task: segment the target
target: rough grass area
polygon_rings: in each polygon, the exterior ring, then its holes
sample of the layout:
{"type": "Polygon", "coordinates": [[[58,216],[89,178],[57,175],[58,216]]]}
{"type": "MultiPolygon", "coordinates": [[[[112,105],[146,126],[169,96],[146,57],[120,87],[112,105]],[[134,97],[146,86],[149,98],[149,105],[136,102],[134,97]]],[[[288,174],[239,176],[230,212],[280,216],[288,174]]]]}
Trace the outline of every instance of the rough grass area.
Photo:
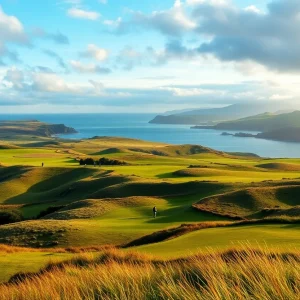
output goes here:
{"type": "Polygon", "coordinates": [[[56,246],[62,243],[66,240],[66,235],[71,231],[75,231],[80,230],[72,224],[65,221],[56,221],[46,220],[42,222],[38,221],[26,221],[5,225],[0,226],[0,243],[14,245],[19,246],[42,247],[51,247],[56,246]]]}
{"type": "Polygon", "coordinates": [[[295,250],[283,253],[247,247],[241,249],[232,249],[221,253],[213,252],[206,254],[201,254],[183,259],[167,261],[161,261],[135,253],[125,253],[113,250],[96,257],[85,254],[66,262],[50,264],[38,273],[32,273],[27,275],[21,274],[14,276],[10,281],[11,283],[0,286],[0,292],[2,300],[13,299],[59,299],[63,298],[67,300],[92,299],[126,299],[130,300],[151,299],[201,299],[205,300],[238,299],[281,299],[298,300],[300,292],[299,275],[300,252],[295,250]]]}

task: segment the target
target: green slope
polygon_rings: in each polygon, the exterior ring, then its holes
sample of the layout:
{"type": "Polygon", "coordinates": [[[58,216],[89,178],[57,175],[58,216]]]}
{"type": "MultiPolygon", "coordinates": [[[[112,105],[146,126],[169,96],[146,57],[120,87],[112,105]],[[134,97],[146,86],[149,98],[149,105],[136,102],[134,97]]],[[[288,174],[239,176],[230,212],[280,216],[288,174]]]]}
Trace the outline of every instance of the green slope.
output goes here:
{"type": "Polygon", "coordinates": [[[300,185],[295,186],[261,187],[249,188],[204,198],[193,206],[201,211],[206,211],[225,216],[255,218],[259,217],[259,213],[262,217],[264,210],[278,208],[285,209],[300,205],[300,185]]]}
{"type": "Polygon", "coordinates": [[[218,124],[213,127],[214,129],[223,130],[235,130],[258,131],[270,131],[283,128],[290,127],[300,127],[300,111],[293,111],[295,112],[277,115],[268,113],[258,115],[241,119],[234,121],[223,122],[218,124]]]}
{"type": "Polygon", "coordinates": [[[235,227],[215,228],[201,230],[187,234],[171,240],[155,244],[136,247],[134,249],[140,252],[156,255],[162,257],[178,257],[187,256],[202,251],[208,250],[209,248],[218,249],[224,249],[243,244],[253,245],[254,246],[267,244],[268,246],[283,249],[287,248],[300,247],[300,241],[299,237],[300,231],[300,224],[295,225],[266,225],[244,226],[235,227]]]}

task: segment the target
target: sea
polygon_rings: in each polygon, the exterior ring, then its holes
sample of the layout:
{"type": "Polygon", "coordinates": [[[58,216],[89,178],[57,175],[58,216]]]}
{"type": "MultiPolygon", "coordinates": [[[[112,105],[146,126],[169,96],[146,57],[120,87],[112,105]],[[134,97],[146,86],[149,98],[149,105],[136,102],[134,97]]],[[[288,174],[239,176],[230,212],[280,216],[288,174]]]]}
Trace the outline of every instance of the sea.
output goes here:
{"type": "Polygon", "coordinates": [[[70,139],[76,139],[91,138],[95,136],[106,136],[123,137],[147,140],[147,141],[160,142],[177,145],[182,144],[192,144],[206,146],[220,151],[253,153],[263,157],[274,158],[300,158],[300,143],[291,143],[265,140],[261,139],[227,136],[222,136],[222,131],[206,129],[197,130],[191,129],[189,125],[177,125],[151,124],[148,122],[156,116],[153,114],[39,114],[32,115],[26,114],[0,115],[0,120],[37,120],[49,123],[62,124],[75,128],[78,132],[77,134],[61,135],[58,137],[70,139]]]}

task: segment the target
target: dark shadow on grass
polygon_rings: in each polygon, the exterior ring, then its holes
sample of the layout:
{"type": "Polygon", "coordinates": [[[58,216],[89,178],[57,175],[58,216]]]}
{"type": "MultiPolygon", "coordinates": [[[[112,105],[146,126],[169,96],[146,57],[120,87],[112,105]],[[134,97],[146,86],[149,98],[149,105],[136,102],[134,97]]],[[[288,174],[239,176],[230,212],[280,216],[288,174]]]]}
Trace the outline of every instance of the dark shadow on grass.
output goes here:
{"type": "Polygon", "coordinates": [[[177,222],[194,222],[217,221],[225,221],[230,219],[224,217],[220,217],[207,212],[199,212],[194,209],[195,208],[189,207],[181,207],[177,208],[172,208],[164,211],[159,214],[158,214],[157,218],[153,218],[148,220],[147,223],[154,224],[168,223],[177,222]]]}
{"type": "Polygon", "coordinates": [[[156,175],[156,177],[161,179],[172,178],[180,178],[180,176],[175,176],[173,172],[167,172],[169,173],[164,173],[156,175]]]}

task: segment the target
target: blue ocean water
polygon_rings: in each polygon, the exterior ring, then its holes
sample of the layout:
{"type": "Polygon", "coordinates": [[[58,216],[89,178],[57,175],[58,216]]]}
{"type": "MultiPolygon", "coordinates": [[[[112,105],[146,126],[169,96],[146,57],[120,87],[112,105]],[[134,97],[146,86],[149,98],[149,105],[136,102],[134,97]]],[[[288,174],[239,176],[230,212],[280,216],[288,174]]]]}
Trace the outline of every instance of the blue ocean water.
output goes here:
{"type": "Polygon", "coordinates": [[[280,142],[251,138],[241,138],[230,136],[221,136],[222,131],[218,131],[206,129],[202,130],[192,130],[188,125],[166,125],[150,124],[147,122],[155,116],[151,114],[57,114],[27,115],[0,115],[0,120],[25,120],[34,119],[50,123],[61,123],[74,128],[80,133],[69,135],[62,135],[61,137],[73,139],[90,138],[94,136],[111,136],[126,137],[173,144],[196,144],[227,152],[249,152],[257,154],[264,157],[281,157],[300,158],[300,143],[292,143],[280,142]]]}

